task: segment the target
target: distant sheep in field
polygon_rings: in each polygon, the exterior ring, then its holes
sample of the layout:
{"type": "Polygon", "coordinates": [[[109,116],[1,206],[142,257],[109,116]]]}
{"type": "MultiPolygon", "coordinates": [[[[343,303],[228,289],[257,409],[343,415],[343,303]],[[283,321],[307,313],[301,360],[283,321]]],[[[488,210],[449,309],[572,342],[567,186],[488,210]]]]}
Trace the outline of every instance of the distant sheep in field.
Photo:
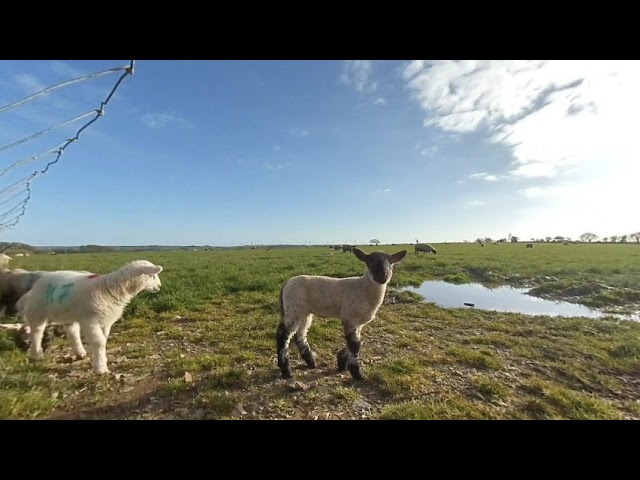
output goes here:
{"type": "Polygon", "coordinates": [[[353,251],[355,247],[352,245],[344,245],[340,248],[342,248],[343,253],[349,252],[353,252],[353,251]]]}
{"type": "Polygon", "coordinates": [[[17,253],[13,256],[18,257],[22,257],[25,255],[22,253],[17,253]]]}
{"type": "Polygon", "coordinates": [[[341,319],[347,346],[342,348],[337,356],[338,371],[344,371],[347,366],[353,378],[357,380],[363,380],[359,360],[361,344],[361,331],[364,325],[372,321],[383,301],[387,285],[393,274],[393,265],[404,259],[407,254],[406,250],[391,255],[383,252],[373,252],[368,254],[356,247],[353,251],[357,258],[365,263],[367,268],[363,276],[359,277],[339,278],[303,275],[292,277],[282,287],[279,300],[281,317],[276,336],[278,364],[283,378],[292,378],[289,360],[289,345],[292,338],[308,368],[316,368],[315,355],[308,344],[307,334],[315,315],[323,318],[332,317],[341,319]]]}
{"type": "Polygon", "coordinates": [[[343,247],[340,245],[335,245],[333,246],[334,250],[339,250],[343,247]]]}
{"type": "Polygon", "coordinates": [[[415,244],[415,249],[414,253],[417,254],[420,252],[427,253],[432,253],[436,254],[436,249],[430,245],[428,244],[417,244],[416,246],[415,244]]]}
{"type": "Polygon", "coordinates": [[[4,315],[10,316],[17,313],[17,303],[19,299],[29,291],[44,272],[40,271],[29,271],[22,269],[16,269],[0,268],[0,309],[4,308],[4,315]]]}
{"type": "Polygon", "coordinates": [[[120,318],[125,308],[136,295],[143,291],[158,292],[162,286],[159,274],[164,268],[145,260],[137,260],[129,263],[116,271],[103,275],[77,271],[64,271],[46,272],[37,280],[32,289],[19,300],[17,306],[26,326],[30,327],[30,353],[32,360],[43,360],[42,337],[48,322],[63,324],[74,355],[81,360],[87,353],[81,341],[81,332],[88,342],[91,353],[92,369],[95,374],[105,374],[109,372],[107,364],[106,345],[112,325],[120,318]]]}
{"type": "Polygon", "coordinates": [[[532,243],[528,243],[527,245],[526,243],[526,248],[534,248],[534,244],[532,243]]]}

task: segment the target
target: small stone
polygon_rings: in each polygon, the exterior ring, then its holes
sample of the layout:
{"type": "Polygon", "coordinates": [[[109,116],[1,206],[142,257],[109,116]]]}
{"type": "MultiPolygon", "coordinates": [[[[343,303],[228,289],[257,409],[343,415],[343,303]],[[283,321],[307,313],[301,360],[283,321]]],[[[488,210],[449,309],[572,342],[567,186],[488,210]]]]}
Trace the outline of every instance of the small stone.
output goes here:
{"type": "Polygon", "coordinates": [[[303,392],[309,389],[309,386],[299,381],[295,381],[287,385],[287,389],[290,391],[303,391],[303,392]]]}
{"type": "Polygon", "coordinates": [[[192,383],[193,381],[193,377],[191,373],[189,372],[185,372],[184,377],[184,381],[187,383],[192,383]]]}

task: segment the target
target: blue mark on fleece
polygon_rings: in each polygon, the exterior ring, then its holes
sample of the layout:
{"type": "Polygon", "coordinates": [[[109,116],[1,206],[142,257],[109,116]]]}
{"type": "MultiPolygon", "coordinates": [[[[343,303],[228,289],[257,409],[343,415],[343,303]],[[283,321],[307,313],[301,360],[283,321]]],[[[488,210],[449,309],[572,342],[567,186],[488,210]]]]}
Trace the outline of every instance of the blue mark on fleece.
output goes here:
{"type": "Polygon", "coordinates": [[[46,303],[56,303],[61,304],[65,299],[69,297],[71,290],[75,283],[70,283],[63,285],[56,285],[50,284],[47,286],[46,297],[46,303]],[[58,294],[56,300],[56,293],[57,291],[61,292],[58,294]]]}

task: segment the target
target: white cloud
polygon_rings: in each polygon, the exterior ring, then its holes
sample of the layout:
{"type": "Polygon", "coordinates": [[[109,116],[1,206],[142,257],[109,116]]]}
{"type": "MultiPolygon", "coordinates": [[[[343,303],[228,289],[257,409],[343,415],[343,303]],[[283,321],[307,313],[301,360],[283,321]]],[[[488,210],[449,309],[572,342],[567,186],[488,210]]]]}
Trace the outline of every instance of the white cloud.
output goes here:
{"type": "Polygon", "coordinates": [[[480,179],[488,181],[496,181],[500,178],[498,176],[491,174],[486,173],[488,172],[481,172],[477,173],[471,174],[466,177],[469,179],[480,179]]]}
{"type": "Polygon", "coordinates": [[[391,189],[390,188],[386,188],[385,187],[384,192],[387,193],[391,192],[391,189]]]}
{"type": "Polygon", "coordinates": [[[150,128],[161,128],[173,126],[178,126],[187,127],[192,126],[191,122],[181,117],[167,114],[157,113],[148,113],[142,115],[140,119],[142,123],[146,126],[150,128]]]}
{"type": "Polygon", "coordinates": [[[374,101],[375,106],[376,105],[382,105],[380,106],[386,105],[386,100],[384,98],[380,97],[374,101]]]}
{"type": "Polygon", "coordinates": [[[68,79],[76,78],[82,76],[83,72],[75,68],[66,62],[57,60],[53,60],[50,65],[53,72],[63,77],[68,77],[68,79]]]}
{"type": "Polygon", "coordinates": [[[640,172],[640,163],[636,158],[636,118],[640,108],[640,62],[629,60],[617,61],[555,61],[417,61],[406,64],[402,75],[412,98],[428,115],[423,123],[457,135],[473,133],[485,134],[488,141],[506,147],[513,156],[505,174],[474,176],[491,182],[501,178],[519,179],[528,183],[519,193],[533,203],[529,213],[540,222],[549,222],[551,217],[558,219],[558,225],[579,230],[578,222],[587,222],[592,212],[601,212],[603,217],[595,221],[614,229],[631,228],[633,198],[640,172]]]}
{"type": "Polygon", "coordinates": [[[303,129],[294,129],[296,128],[292,129],[288,132],[293,136],[300,137],[304,137],[309,136],[309,132],[307,130],[303,129]]]}
{"type": "Polygon", "coordinates": [[[42,90],[47,87],[35,76],[31,74],[25,73],[20,73],[18,74],[14,74],[13,77],[21,89],[27,93],[32,94],[42,90]]]}
{"type": "Polygon", "coordinates": [[[342,82],[355,88],[359,92],[371,92],[375,91],[377,87],[377,83],[371,80],[373,65],[371,61],[367,60],[347,60],[344,64],[342,73],[340,78],[342,82]]]}
{"type": "Polygon", "coordinates": [[[473,200],[473,201],[466,202],[468,206],[481,206],[485,205],[485,202],[477,200],[473,200]]]}
{"type": "Polygon", "coordinates": [[[420,153],[423,156],[431,156],[435,154],[438,150],[438,147],[436,146],[430,146],[432,147],[428,147],[421,150],[420,153]]]}

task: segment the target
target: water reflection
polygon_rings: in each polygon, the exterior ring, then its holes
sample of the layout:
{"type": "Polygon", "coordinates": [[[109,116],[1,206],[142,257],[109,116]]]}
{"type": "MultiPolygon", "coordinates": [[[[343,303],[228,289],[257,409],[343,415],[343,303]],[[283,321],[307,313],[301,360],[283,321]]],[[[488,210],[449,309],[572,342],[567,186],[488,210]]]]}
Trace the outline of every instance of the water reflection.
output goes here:
{"type": "Polygon", "coordinates": [[[549,300],[527,295],[528,289],[503,286],[488,288],[479,283],[461,284],[453,284],[438,280],[425,281],[420,287],[406,287],[401,290],[411,291],[422,295],[427,302],[433,302],[445,308],[471,308],[536,315],[600,318],[605,317],[611,317],[640,320],[640,315],[620,315],[608,314],[582,305],[561,301],[549,300]]]}

